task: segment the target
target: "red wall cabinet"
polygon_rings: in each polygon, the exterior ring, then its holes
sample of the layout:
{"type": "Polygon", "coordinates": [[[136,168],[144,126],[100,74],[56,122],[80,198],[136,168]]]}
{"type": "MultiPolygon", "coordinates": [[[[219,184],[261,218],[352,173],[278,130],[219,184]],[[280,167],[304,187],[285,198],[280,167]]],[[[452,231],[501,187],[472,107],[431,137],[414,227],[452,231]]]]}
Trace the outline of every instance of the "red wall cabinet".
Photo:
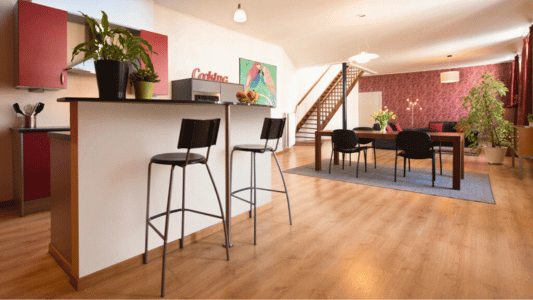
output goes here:
{"type": "Polygon", "coordinates": [[[160,34],[151,32],[144,30],[140,30],[140,37],[148,41],[152,45],[154,53],[155,51],[159,55],[151,55],[151,57],[154,67],[155,72],[159,75],[160,82],[156,83],[154,87],[154,94],[159,95],[168,95],[168,36],[160,34]]]}
{"type": "Polygon", "coordinates": [[[15,32],[16,46],[16,88],[25,88],[64,89],[67,87],[66,73],[67,57],[67,12],[53,8],[22,0],[19,0],[16,12],[15,32]]]}

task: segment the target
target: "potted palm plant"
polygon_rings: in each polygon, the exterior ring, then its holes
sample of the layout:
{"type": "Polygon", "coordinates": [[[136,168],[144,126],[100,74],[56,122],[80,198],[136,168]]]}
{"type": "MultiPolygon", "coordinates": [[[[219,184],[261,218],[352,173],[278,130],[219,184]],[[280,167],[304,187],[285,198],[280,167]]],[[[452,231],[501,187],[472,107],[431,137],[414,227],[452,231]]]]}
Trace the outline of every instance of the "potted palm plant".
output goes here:
{"type": "Polygon", "coordinates": [[[473,142],[469,147],[475,151],[481,152],[480,143],[484,143],[488,144],[484,147],[486,157],[489,164],[502,164],[507,148],[512,146],[511,140],[512,124],[503,118],[504,112],[503,103],[500,98],[505,95],[508,90],[502,82],[489,73],[485,73],[482,77],[482,81],[471,89],[468,96],[463,99],[462,107],[468,111],[468,116],[460,118],[457,128],[463,130],[466,138],[473,142]]]}
{"type": "Polygon", "coordinates": [[[85,18],[90,33],[88,41],[77,45],[73,50],[72,55],[72,61],[79,53],[84,53],[84,61],[91,58],[95,60],[95,65],[97,82],[100,98],[116,98],[123,99],[126,95],[126,89],[131,66],[131,62],[136,61],[140,59],[148,65],[152,65],[148,52],[152,53],[152,47],[147,41],[138,36],[134,36],[128,31],[120,27],[111,27],[106,13],[102,10],[102,15],[101,24],[87,15],[82,13],[85,18]],[[146,48],[141,45],[142,43],[146,48]]]}

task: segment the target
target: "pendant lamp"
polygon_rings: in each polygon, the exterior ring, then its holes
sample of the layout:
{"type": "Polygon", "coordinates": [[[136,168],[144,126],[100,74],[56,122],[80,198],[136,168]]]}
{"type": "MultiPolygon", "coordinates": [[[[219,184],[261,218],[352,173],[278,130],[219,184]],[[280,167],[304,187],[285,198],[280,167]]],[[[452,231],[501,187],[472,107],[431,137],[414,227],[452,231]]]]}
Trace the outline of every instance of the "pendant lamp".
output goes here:
{"type": "MultiPolygon", "coordinates": [[[[441,83],[450,83],[459,82],[460,80],[460,72],[458,71],[448,71],[446,72],[442,72],[440,73],[441,83]]],[[[452,55],[451,55],[446,56],[451,59],[452,55]]],[[[450,64],[449,62],[449,66],[450,68],[450,64]]]]}
{"type": "Polygon", "coordinates": [[[244,22],[248,19],[247,18],[245,11],[241,8],[241,4],[238,4],[238,8],[235,13],[234,16],[234,21],[239,23],[244,22]]]}

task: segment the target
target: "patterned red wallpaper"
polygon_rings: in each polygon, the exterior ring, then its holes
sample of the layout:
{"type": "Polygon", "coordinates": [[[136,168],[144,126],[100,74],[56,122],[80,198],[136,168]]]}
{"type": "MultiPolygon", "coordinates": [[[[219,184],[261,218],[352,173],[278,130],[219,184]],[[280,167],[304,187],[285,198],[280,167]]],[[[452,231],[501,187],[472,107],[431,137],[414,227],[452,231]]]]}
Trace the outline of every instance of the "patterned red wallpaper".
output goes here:
{"type": "Polygon", "coordinates": [[[430,121],[456,121],[467,113],[461,106],[463,99],[475,83],[480,81],[480,77],[486,72],[492,73],[495,77],[500,79],[509,89],[511,84],[512,68],[512,62],[506,63],[450,69],[454,71],[460,71],[460,81],[456,83],[440,83],[440,72],[449,70],[442,70],[374,76],[362,77],[359,83],[359,92],[382,92],[382,105],[393,111],[397,114],[397,121],[405,128],[411,128],[411,111],[407,111],[408,104],[406,99],[414,100],[418,99],[422,110],[414,110],[414,128],[427,127],[430,121]]]}

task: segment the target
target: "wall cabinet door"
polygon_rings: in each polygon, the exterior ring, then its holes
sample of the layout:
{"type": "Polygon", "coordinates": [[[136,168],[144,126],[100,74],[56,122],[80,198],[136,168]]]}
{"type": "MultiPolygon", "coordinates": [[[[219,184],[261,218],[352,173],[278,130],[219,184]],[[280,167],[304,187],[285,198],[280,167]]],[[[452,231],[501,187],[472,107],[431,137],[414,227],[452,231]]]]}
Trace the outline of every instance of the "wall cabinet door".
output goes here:
{"type": "Polygon", "coordinates": [[[159,54],[155,55],[151,55],[151,57],[154,67],[155,72],[159,75],[160,82],[156,83],[154,87],[154,94],[159,95],[168,95],[168,37],[165,35],[155,33],[144,30],[141,30],[140,34],[141,38],[146,40],[152,45],[154,53],[155,52],[159,54]]]}
{"type": "Polygon", "coordinates": [[[63,89],[67,87],[66,77],[67,53],[67,12],[53,8],[26,1],[20,0],[18,4],[16,27],[17,44],[16,49],[18,55],[16,81],[16,86],[19,88],[63,89]]]}

